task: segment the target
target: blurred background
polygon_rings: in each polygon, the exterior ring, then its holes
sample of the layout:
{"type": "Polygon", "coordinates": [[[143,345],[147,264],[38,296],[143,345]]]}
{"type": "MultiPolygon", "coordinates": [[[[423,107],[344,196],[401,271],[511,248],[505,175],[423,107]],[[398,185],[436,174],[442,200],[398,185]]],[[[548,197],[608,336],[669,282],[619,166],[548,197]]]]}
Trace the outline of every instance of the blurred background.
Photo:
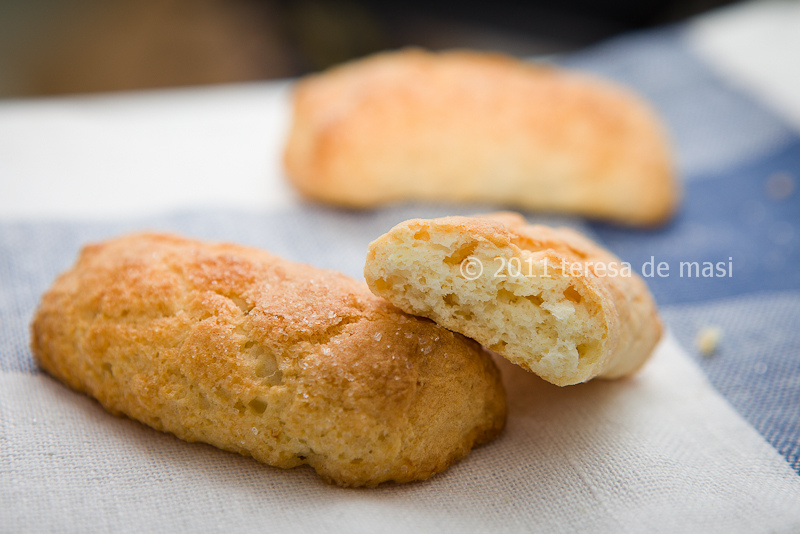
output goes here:
{"type": "Polygon", "coordinates": [[[476,3],[449,1],[271,0],[0,0],[0,98],[225,83],[296,76],[383,49],[414,45],[436,50],[457,47],[499,51],[521,56],[557,54],[580,48],[623,32],[675,22],[731,1],[727,0],[574,0],[515,2],[504,0],[476,3]]]}

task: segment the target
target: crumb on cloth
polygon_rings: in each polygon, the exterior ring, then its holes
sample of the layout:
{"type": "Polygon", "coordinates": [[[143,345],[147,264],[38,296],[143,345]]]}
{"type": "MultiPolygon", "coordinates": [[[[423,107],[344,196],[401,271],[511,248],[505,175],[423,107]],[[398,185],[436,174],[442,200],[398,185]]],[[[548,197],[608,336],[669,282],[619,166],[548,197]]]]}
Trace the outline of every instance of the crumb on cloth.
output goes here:
{"type": "Polygon", "coordinates": [[[700,352],[705,356],[711,356],[717,351],[723,335],[723,329],[717,326],[704,326],[699,331],[695,341],[695,345],[700,352]]]}

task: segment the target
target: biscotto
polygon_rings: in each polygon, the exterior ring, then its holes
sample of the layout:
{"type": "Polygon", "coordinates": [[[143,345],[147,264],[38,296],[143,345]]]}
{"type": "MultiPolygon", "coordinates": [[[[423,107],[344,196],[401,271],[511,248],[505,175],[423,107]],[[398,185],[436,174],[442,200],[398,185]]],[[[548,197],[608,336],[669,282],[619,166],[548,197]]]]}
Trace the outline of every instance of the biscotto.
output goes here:
{"type": "Polygon", "coordinates": [[[428,317],[445,327],[471,337],[515,363],[560,386],[580,383],[595,377],[616,378],[631,374],[647,360],[661,335],[662,327],[653,298],[643,280],[617,257],[571,229],[530,225],[518,214],[502,213],[481,217],[451,217],[429,220],[415,219],[401,223],[370,245],[364,272],[371,290],[409,313],[428,317]]]}
{"type": "Polygon", "coordinates": [[[74,267],[60,276],[44,297],[32,323],[32,350],[42,368],[75,389],[91,395],[113,414],[123,414],[188,441],[202,441],[284,469],[308,463],[326,480],[344,486],[372,486],[385,481],[404,482],[428,478],[500,432],[505,420],[505,398],[497,369],[488,354],[478,344],[429,321],[406,314],[369,292],[366,285],[334,272],[282,260],[263,251],[227,244],[212,244],[170,236],[143,233],[85,247],[74,267]]]}
{"type": "Polygon", "coordinates": [[[360,208],[407,200],[491,203],[528,209],[573,213],[635,225],[656,225],[670,218],[679,203],[680,191],[664,129],[655,113],[637,95],[608,81],[554,67],[525,62],[501,55],[461,51],[433,53],[413,49],[380,54],[307,77],[296,84],[293,96],[293,121],[285,153],[285,167],[290,180],[304,195],[320,201],[360,208]]]}

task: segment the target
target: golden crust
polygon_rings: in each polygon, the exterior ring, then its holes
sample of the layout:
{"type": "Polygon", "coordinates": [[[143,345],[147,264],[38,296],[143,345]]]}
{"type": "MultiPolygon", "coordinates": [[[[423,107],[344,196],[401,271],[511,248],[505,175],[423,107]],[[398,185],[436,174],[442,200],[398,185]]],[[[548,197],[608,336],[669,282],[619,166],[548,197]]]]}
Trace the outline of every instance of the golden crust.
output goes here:
{"type": "Polygon", "coordinates": [[[115,415],[123,414],[188,441],[202,441],[284,469],[308,463],[326,480],[344,486],[373,486],[385,481],[401,482],[426,479],[467,454],[473,445],[492,439],[501,431],[505,418],[505,398],[498,372],[487,353],[472,341],[421,318],[409,316],[369,292],[365,285],[337,273],[282,260],[265,252],[228,244],[209,244],[166,235],[141,234],[85,247],[73,269],[61,275],[43,298],[32,324],[32,350],[42,369],[76,389],[89,394],[115,415]]]}
{"type": "Polygon", "coordinates": [[[569,212],[636,225],[653,225],[667,220],[677,207],[680,195],[665,134],[657,117],[643,101],[625,89],[596,78],[512,59],[501,55],[458,51],[434,54],[413,49],[375,55],[299,81],[294,91],[294,118],[284,158],[288,176],[298,189],[310,198],[351,207],[368,207],[406,199],[491,202],[530,209],[569,212]]]}
{"type": "Polygon", "coordinates": [[[660,338],[662,330],[655,303],[644,281],[617,257],[573,230],[565,228],[554,229],[539,225],[530,225],[518,214],[499,213],[480,217],[448,217],[430,220],[415,219],[401,223],[370,245],[364,273],[371,290],[409,313],[428,317],[445,327],[470,337],[550,382],[562,386],[586,381],[594,377],[615,378],[633,373],[646,361],[660,338]],[[477,262],[483,267],[478,275],[477,262]]]}

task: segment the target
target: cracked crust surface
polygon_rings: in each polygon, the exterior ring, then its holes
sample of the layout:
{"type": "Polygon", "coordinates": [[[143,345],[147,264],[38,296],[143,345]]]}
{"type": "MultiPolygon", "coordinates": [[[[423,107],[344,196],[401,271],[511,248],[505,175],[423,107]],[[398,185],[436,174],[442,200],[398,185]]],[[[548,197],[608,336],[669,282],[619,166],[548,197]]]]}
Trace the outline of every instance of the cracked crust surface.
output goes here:
{"type": "Polygon", "coordinates": [[[293,93],[293,122],[284,157],[286,171],[293,184],[309,198],[346,206],[364,208],[404,200],[487,202],[536,210],[568,212],[635,225],[655,225],[669,219],[679,203],[680,192],[666,135],[656,114],[635,94],[610,82],[557,68],[525,62],[501,55],[461,51],[433,53],[410,49],[380,54],[307,77],[298,82],[293,93]]]}
{"type": "Polygon", "coordinates": [[[385,481],[403,482],[428,478],[500,432],[505,420],[505,396],[496,367],[482,347],[425,319],[409,316],[369,292],[365,285],[337,273],[287,261],[258,250],[227,244],[211,244],[166,235],[140,234],[85,247],[74,267],[60,276],[44,296],[32,322],[32,352],[43,369],[75,389],[87,393],[116,415],[124,415],[188,441],[202,441],[284,469],[308,463],[326,480],[344,486],[372,486],[385,481]]]}
{"type": "Polygon", "coordinates": [[[475,217],[448,217],[430,220],[415,219],[401,223],[370,244],[364,273],[371,290],[409,313],[430,318],[448,329],[464,334],[519,365],[560,386],[581,383],[594,377],[615,378],[630,375],[645,363],[660,338],[662,329],[654,301],[644,281],[615,256],[572,229],[530,225],[518,214],[505,212],[475,217]]]}

